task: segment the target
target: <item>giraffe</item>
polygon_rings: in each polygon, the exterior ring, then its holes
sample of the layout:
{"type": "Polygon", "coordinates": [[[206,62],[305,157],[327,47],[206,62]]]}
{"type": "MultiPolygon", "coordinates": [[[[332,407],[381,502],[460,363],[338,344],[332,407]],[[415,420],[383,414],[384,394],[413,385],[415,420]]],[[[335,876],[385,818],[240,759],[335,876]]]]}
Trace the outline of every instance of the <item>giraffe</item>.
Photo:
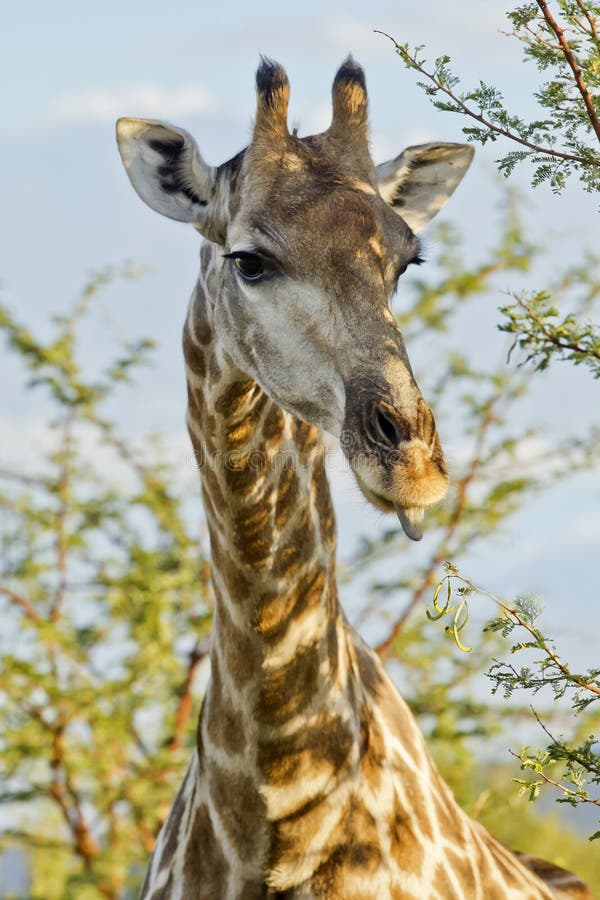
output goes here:
{"type": "Polygon", "coordinates": [[[151,858],[141,896],[150,900],[310,900],[421,900],[591,897],[583,884],[565,870],[510,852],[461,810],[434,765],[417,724],[377,658],[346,621],[337,593],[335,522],[324,465],[323,430],[337,437],[360,488],[369,503],[397,515],[409,539],[421,539],[425,509],[443,500],[449,480],[434,418],[414,379],[401,334],[390,311],[389,300],[404,269],[422,261],[417,235],[450,197],[471,163],[470,145],[432,143],[409,148],[392,161],[374,168],[368,148],[367,97],[363,69],[349,57],[334,76],[332,125],[323,133],[301,139],[287,128],[288,80],[281,66],[263,57],[256,75],[257,109],[251,142],[240,154],[217,168],[208,167],[188,132],[158,121],[124,118],[117,123],[118,147],[131,184],[146,203],[161,214],[193,225],[202,235],[200,274],[189,304],[183,336],[188,395],[187,424],[199,469],[210,538],[215,605],[210,678],[198,722],[197,747],[151,858]]]}

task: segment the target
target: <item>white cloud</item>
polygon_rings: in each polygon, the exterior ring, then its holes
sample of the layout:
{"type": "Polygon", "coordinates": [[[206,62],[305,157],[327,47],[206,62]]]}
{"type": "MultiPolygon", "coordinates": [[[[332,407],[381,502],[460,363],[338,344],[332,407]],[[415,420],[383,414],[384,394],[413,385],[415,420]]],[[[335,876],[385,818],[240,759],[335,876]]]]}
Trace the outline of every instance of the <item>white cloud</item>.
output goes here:
{"type": "Polygon", "coordinates": [[[73,123],[84,122],[101,122],[112,121],[119,116],[128,115],[166,118],[204,113],[212,108],[213,102],[212,95],[202,86],[190,84],[172,88],[167,88],[152,84],[135,84],[109,88],[93,87],[67,93],[57,98],[51,105],[49,112],[51,118],[56,121],[73,123]]]}

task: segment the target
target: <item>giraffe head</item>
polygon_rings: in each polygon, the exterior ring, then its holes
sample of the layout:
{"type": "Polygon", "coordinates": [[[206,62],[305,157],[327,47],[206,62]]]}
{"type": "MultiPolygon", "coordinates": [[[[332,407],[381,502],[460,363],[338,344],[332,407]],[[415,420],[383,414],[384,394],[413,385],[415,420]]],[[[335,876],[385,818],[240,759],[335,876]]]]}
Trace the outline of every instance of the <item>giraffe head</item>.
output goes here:
{"type": "Polygon", "coordinates": [[[472,159],[472,147],[458,144],[427,144],[409,148],[393,160],[374,167],[368,148],[367,97],[363,70],[350,58],[340,67],[333,84],[333,118],[326,132],[301,139],[287,125],[289,83],[282,67],[263,59],[257,73],[257,111],[251,144],[240,155],[216,169],[206,165],[193,138],[184,130],[156,121],[124,118],[116,124],[119,149],[130,180],[143,201],[162,214],[194,225],[205,237],[223,246],[220,284],[213,311],[216,335],[236,365],[287,411],[337,436],[366,499],[383,510],[396,511],[409,538],[422,537],[423,510],[445,497],[448,478],[434,418],[415,381],[401,334],[390,311],[390,300],[406,267],[421,261],[417,234],[445,203],[463,177],[472,159]]]}

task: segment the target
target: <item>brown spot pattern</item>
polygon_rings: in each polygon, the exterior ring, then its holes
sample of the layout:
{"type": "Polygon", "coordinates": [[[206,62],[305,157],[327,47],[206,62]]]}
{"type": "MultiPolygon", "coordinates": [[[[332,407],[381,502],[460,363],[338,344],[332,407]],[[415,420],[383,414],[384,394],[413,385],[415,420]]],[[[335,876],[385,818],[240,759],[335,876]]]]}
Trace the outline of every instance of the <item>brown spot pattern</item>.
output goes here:
{"type": "Polygon", "coordinates": [[[226,389],[217,397],[214,403],[214,409],[216,414],[225,420],[234,421],[247,412],[247,407],[248,401],[254,394],[255,383],[252,379],[248,378],[239,381],[235,381],[228,385],[226,389]]]}
{"type": "Polygon", "coordinates": [[[187,840],[184,862],[182,896],[202,900],[212,900],[216,897],[222,896],[223,888],[227,881],[229,866],[215,835],[208,810],[204,805],[195,810],[191,828],[187,840]]]}
{"type": "Polygon", "coordinates": [[[214,762],[209,771],[209,788],[212,801],[218,812],[220,821],[228,837],[236,848],[240,858],[244,861],[256,861],[257,846],[260,846],[261,834],[257,832],[257,824],[266,820],[264,805],[251,778],[241,772],[234,773],[221,770],[214,762]]]}
{"type": "Polygon", "coordinates": [[[332,545],[335,541],[335,521],[332,501],[326,474],[324,456],[319,456],[315,462],[314,467],[313,479],[315,500],[315,505],[320,523],[321,533],[321,539],[325,546],[332,545]]]}
{"type": "Polygon", "coordinates": [[[363,705],[361,720],[360,751],[360,769],[362,778],[372,791],[377,791],[381,785],[382,773],[386,758],[386,754],[383,735],[377,722],[370,712],[367,706],[363,705]]]}
{"type": "Polygon", "coordinates": [[[437,892],[437,896],[442,897],[446,900],[461,900],[469,894],[457,896],[455,889],[448,875],[447,869],[448,863],[445,861],[438,864],[436,868],[433,883],[433,889],[437,892]]]}
{"type": "Polygon", "coordinates": [[[299,460],[300,464],[304,466],[310,462],[310,457],[320,440],[318,429],[299,419],[293,417],[292,422],[292,438],[297,448],[299,460]]]}
{"type": "Polygon", "coordinates": [[[309,561],[314,550],[314,531],[310,528],[303,530],[294,530],[288,540],[277,547],[271,570],[274,578],[294,578],[299,572],[300,567],[309,561]]]}
{"type": "Polygon", "coordinates": [[[183,331],[183,349],[185,361],[191,370],[200,378],[204,378],[206,374],[205,352],[195,343],[191,336],[187,327],[183,331]]]}
{"type": "Polygon", "coordinates": [[[185,811],[184,795],[185,781],[179,790],[172,808],[169,814],[167,829],[167,839],[164,845],[160,860],[161,868],[170,866],[178,845],[179,832],[181,824],[182,817],[185,811]]]}
{"type": "Polygon", "coordinates": [[[416,829],[415,824],[407,808],[403,811],[397,799],[397,805],[389,817],[388,826],[392,858],[401,870],[411,872],[420,872],[423,865],[426,845],[424,844],[423,837],[416,829]]]}
{"type": "Polygon", "coordinates": [[[301,578],[297,586],[281,595],[274,591],[266,592],[259,597],[255,607],[255,629],[270,643],[278,642],[282,637],[292,622],[293,626],[301,624],[302,616],[323,602],[325,590],[328,584],[327,571],[319,567],[316,571],[312,570],[306,575],[301,578]]]}
{"type": "Polygon", "coordinates": [[[272,402],[263,424],[262,431],[262,437],[268,444],[276,441],[281,440],[285,419],[283,412],[279,406],[272,402]]]}
{"type": "Polygon", "coordinates": [[[319,684],[320,649],[318,641],[309,646],[301,648],[290,662],[272,671],[270,670],[264,674],[255,710],[255,717],[262,722],[281,722],[299,713],[308,706],[317,692],[319,684]]]}
{"type": "MultiPolygon", "coordinates": [[[[258,641],[253,639],[249,633],[241,631],[233,622],[225,605],[222,601],[218,606],[215,625],[216,631],[219,637],[219,645],[223,658],[223,662],[235,686],[241,689],[253,678],[260,667],[261,655],[258,641]]],[[[213,656],[212,665],[216,665],[216,660],[213,656]]]]}
{"type": "MultiPolygon", "coordinates": [[[[358,797],[353,797],[341,817],[340,827],[336,836],[337,844],[329,856],[319,867],[311,880],[311,886],[318,897],[336,898],[349,897],[353,900],[362,896],[358,889],[353,888],[353,878],[358,871],[363,876],[375,876],[382,862],[377,825],[374,818],[362,803],[358,797]]],[[[368,894],[368,900],[372,900],[372,894],[368,894]]]]}
{"type": "Polygon", "coordinates": [[[290,510],[294,509],[299,501],[300,489],[299,479],[294,467],[291,463],[282,471],[277,487],[277,495],[274,516],[275,527],[281,531],[285,525],[290,514],[290,510]]]}
{"type": "Polygon", "coordinates": [[[240,563],[256,569],[268,564],[271,558],[273,542],[272,512],[270,503],[263,499],[262,503],[240,508],[233,514],[234,540],[240,563]]]}
{"type": "Polygon", "coordinates": [[[231,755],[236,755],[243,752],[245,745],[244,718],[232,704],[230,698],[224,695],[218,662],[214,659],[211,668],[211,695],[213,699],[206,713],[208,735],[213,744],[231,755]],[[217,710],[212,711],[216,700],[217,710]]]}
{"type": "Polygon", "coordinates": [[[348,726],[336,716],[323,711],[318,717],[315,723],[295,734],[260,740],[258,752],[258,765],[268,784],[276,785],[287,784],[305,774],[313,772],[322,772],[324,768],[340,774],[346,769],[353,746],[353,735],[348,726]]]}

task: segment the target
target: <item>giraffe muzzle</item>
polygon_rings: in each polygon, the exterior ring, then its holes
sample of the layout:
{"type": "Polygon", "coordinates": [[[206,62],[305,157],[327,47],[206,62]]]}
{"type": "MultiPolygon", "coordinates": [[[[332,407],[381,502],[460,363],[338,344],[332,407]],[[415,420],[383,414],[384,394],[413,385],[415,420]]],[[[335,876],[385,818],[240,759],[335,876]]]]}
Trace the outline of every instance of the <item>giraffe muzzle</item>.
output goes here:
{"type": "Polygon", "coordinates": [[[389,513],[395,513],[406,536],[414,542],[423,539],[425,511],[443,500],[448,488],[448,475],[431,410],[419,394],[412,402],[401,405],[388,386],[374,387],[372,383],[363,384],[355,382],[348,391],[344,426],[341,443],[359,487],[368,501],[377,508],[389,513]]]}

